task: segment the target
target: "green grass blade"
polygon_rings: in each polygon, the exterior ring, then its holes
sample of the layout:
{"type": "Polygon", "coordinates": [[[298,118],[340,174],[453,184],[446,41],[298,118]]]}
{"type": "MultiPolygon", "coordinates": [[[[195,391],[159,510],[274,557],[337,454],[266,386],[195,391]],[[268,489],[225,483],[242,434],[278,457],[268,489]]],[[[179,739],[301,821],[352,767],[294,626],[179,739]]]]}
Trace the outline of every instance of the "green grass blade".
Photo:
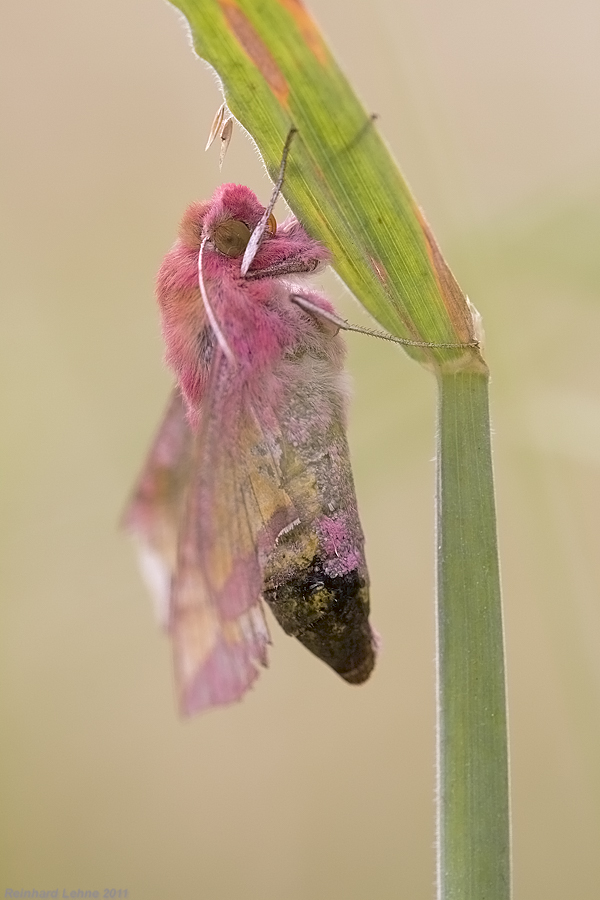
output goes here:
{"type": "Polygon", "coordinates": [[[491,452],[487,378],[477,374],[442,375],[439,386],[437,528],[438,532],[438,595],[437,618],[438,650],[438,723],[439,861],[441,900],[507,900],[510,896],[510,836],[507,731],[502,621],[491,452]]]}
{"type": "MultiPolygon", "coordinates": [[[[298,129],[289,158],[283,192],[287,202],[309,232],[329,246],[334,267],[356,297],[392,334],[417,341],[470,343],[476,335],[470,309],[373,121],[361,106],[300,0],[172,0],[189,21],[196,51],[218,71],[230,112],[252,134],[273,179],[277,173],[285,140],[292,125],[298,129]]],[[[411,355],[430,365],[438,374],[440,390],[438,493],[439,779],[439,897],[443,900],[508,900],[510,889],[508,778],[502,630],[487,403],[487,367],[477,347],[455,350],[406,348],[411,355]]]]}
{"type": "MultiPolygon", "coordinates": [[[[434,342],[470,342],[474,335],[468,308],[372,118],[367,115],[326,46],[314,22],[298,0],[172,0],[189,21],[196,50],[219,73],[229,110],[254,138],[272,177],[277,173],[286,136],[292,124],[299,130],[290,154],[283,191],[286,200],[307,229],[329,247],[336,270],[355,295],[388,330],[401,337],[434,342]]],[[[456,359],[462,352],[440,350],[426,354],[435,360],[456,359]]],[[[480,364],[477,352],[469,349],[465,357],[474,365],[480,364]]],[[[412,355],[423,357],[423,351],[411,350],[412,355]]]]}

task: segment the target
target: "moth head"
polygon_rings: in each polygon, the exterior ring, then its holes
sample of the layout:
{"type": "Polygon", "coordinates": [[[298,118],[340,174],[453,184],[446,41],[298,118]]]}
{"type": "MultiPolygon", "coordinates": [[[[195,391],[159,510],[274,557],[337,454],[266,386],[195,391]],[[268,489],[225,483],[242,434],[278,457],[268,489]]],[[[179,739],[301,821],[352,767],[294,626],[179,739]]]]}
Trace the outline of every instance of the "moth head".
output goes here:
{"type": "MultiPolygon", "coordinates": [[[[235,258],[243,255],[252,233],[264,213],[264,208],[251,190],[243,185],[226,184],[219,187],[209,202],[195,202],[186,210],[179,228],[179,237],[184,246],[194,250],[198,250],[204,238],[208,238],[218,253],[231,258],[235,258]]],[[[277,224],[272,214],[267,222],[266,235],[274,235],[277,230],[277,224]]]]}
{"type": "MultiPolygon", "coordinates": [[[[218,251],[223,254],[230,257],[238,257],[243,255],[252,234],[252,230],[245,222],[238,219],[230,218],[218,223],[214,228],[211,234],[212,241],[218,251]]],[[[272,213],[267,222],[267,233],[275,234],[278,225],[272,213]]]]}

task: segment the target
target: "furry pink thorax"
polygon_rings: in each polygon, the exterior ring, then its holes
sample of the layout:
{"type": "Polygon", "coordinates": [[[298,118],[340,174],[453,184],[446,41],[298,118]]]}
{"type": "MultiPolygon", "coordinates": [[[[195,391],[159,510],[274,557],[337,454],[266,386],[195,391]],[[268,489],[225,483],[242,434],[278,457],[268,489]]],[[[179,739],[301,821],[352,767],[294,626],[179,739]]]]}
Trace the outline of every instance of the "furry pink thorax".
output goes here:
{"type": "MultiPolygon", "coordinates": [[[[291,217],[278,227],[275,234],[266,233],[246,278],[240,274],[242,256],[230,257],[220,252],[209,239],[215,228],[227,219],[241,220],[253,231],[265,210],[253,192],[243,185],[225,184],[218,188],[210,201],[192,203],[184,214],[179,230],[179,238],[164,260],[158,274],[157,295],[160,307],[167,362],[175,372],[193,417],[204,391],[214,340],[199,291],[198,258],[203,238],[209,236],[203,251],[202,265],[205,288],[218,322],[234,355],[239,377],[250,377],[273,365],[275,360],[300,343],[320,338],[319,330],[296,305],[289,301],[289,285],[280,276],[252,278],[253,274],[288,261],[313,267],[327,260],[327,252],[320,243],[310,238],[298,221],[291,217]]],[[[326,310],[333,311],[327,300],[302,287],[301,292],[326,310]]]]}

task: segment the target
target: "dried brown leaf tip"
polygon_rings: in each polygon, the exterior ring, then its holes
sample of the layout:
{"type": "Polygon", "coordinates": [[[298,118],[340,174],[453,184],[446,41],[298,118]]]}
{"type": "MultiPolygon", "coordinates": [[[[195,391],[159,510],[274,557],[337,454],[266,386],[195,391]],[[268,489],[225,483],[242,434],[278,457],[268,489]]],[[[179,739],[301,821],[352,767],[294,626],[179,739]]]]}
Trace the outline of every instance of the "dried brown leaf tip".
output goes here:
{"type": "Polygon", "coordinates": [[[233,129],[233,119],[224,101],[216,114],[211,127],[205,150],[208,150],[217,137],[219,136],[221,143],[219,162],[219,167],[222,168],[223,162],[232,137],[233,129]]]}

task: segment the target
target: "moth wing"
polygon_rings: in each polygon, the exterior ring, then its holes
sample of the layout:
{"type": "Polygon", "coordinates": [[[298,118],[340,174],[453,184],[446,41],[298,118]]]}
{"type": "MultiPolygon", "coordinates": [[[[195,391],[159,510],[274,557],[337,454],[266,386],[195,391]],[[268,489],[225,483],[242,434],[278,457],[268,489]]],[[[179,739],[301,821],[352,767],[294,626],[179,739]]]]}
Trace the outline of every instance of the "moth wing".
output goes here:
{"type": "Polygon", "coordinates": [[[182,710],[188,714],[239,699],[258,676],[256,662],[266,666],[266,648],[269,638],[261,602],[264,562],[275,543],[279,532],[296,519],[296,510],[284,488],[276,437],[258,420],[248,390],[236,380],[224,358],[219,356],[213,366],[201,412],[201,425],[195,437],[192,452],[192,475],[179,537],[177,563],[171,603],[176,676],[182,710]]]}
{"type": "Polygon", "coordinates": [[[178,536],[190,472],[192,447],[192,434],[187,421],[185,404],[179,390],[174,389],[166,411],[130,501],[123,516],[122,524],[136,540],[141,570],[154,601],[159,623],[168,629],[170,621],[170,601],[172,582],[177,564],[177,550],[178,536]]]}

